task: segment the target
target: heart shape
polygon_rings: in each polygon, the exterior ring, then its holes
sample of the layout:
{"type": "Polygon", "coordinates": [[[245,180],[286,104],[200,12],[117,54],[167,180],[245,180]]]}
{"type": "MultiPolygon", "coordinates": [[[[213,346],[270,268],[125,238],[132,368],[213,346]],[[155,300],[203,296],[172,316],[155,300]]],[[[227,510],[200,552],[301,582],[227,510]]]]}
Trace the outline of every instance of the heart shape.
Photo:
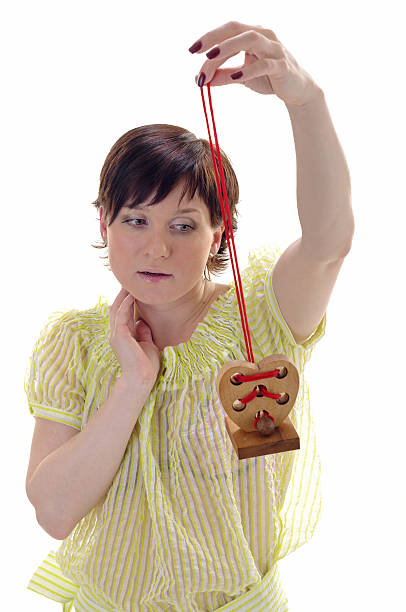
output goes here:
{"type": "Polygon", "coordinates": [[[299,388],[299,375],[296,367],[285,355],[277,354],[266,357],[258,363],[238,360],[230,361],[224,364],[217,375],[217,390],[224,409],[229,417],[238,427],[247,432],[258,432],[259,428],[255,427],[255,421],[258,415],[265,411],[273,420],[275,428],[279,426],[288,415],[294,406],[299,388]],[[277,375],[243,382],[239,381],[239,376],[256,376],[273,372],[277,375]],[[267,392],[273,394],[279,394],[280,398],[270,398],[263,394],[267,392]],[[240,401],[245,398],[245,403],[240,401]]]}

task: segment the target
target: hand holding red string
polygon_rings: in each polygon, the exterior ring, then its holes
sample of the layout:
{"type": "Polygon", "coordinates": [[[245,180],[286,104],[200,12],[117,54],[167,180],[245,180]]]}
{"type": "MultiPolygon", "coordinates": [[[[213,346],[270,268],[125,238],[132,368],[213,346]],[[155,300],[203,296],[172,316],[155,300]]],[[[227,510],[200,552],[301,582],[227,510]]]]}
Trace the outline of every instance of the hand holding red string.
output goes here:
{"type": "Polygon", "coordinates": [[[205,34],[188,50],[199,53],[220,50],[213,58],[205,61],[196,79],[199,86],[209,83],[212,87],[236,83],[240,83],[256,92],[266,95],[275,94],[288,105],[299,106],[305,105],[315,97],[320,89],[309,74],[301,67],[292,55],[279,40],[273,31],[260,26],[253,26],[234,21],[231,21],[205,34]],[[222,64],[242,51],[246,52],[244,65],[232,68],[218,69],[222,64]],[[202,84],[201,74],[206,78],[202,84]]]}

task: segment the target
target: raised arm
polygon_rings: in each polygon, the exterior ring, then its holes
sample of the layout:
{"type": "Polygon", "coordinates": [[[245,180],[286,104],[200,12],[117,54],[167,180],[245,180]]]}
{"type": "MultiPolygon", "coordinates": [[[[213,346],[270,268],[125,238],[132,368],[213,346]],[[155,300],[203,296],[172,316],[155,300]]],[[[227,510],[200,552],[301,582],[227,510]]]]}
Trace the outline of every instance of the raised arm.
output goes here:
{"type": "Polygon", "coordinates": [[[354,231],[349,170],[328,111],[323,91],[278,38],[273,30],[260,26],[231,21],[204,34],[188,49],[192,53],[206,53],[207,58],[195,80],[200,87],[209,84],[213,87],[238,83],[262,95],[275,95],[286,104],[292,123],[297,159],[297,196],[299,216],[303,235],[285,251],[274,268],[272,282],[280,309],[296,340],[300,342],[310,336],[323,316],[344,258],[350,249],[354,231]],[[244,64],[238,67],[220,68],[222,64],[241,51],[245,52],[244,64]]]}
{"type": "Polygon", "coordinates": [[[350,173],[329,113],[323,91],[317,88],[314,98],[303,106],[287,106],[293,130],[297,163],[297,201],[299,217],[302,229],[302,237],[287,248],[278,261],[272,274],[272,286],[282,314],[299,344],[307,339],[317,327],[325,312],[344,259],[350,250],[354,231],[354,220],[351,203],[350,173]]]}

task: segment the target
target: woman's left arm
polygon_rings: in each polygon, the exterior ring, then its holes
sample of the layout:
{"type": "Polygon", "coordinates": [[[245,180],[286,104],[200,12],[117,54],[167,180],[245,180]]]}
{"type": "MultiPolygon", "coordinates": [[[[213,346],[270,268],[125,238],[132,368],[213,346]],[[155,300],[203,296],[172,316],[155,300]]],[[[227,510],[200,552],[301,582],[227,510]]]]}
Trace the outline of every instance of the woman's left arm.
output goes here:
{"type": "Polygon", "coordinates": [[[289,327],[296,342],[301,344],[312,334],[319,324],[325,312],[342,264],[351,247],[354,230],[354,221],[351,204],[351,191],[349,170],[328,111],[323,91],[283,45],[272,30],[231,21],[203,35],[191,48],[190,52],[209,52],[196,81],[201,88],[205,83],[214,86],[238,83],[260,94],[274,94],[286,104],[292,124],[297,158],[297,200],[302,236],[282,253],[272,270],[271,287],[283,317],[289,327]],[[221,63],[245,50],[244,64],[238,67],[220,69],[221,63]]]}
{"type": "Polygon", "coordinates": [[[292,123],[297,159],[297,200],[299,217],[302,229],[301,247],[313,259],[326,263],[337,260],[346,255],[351,246],[354,229],[354,221],[351,204],[351,192],[350,177],[344,154],[332,123],[323,91],[277,37],[274,31],[260,26],[253,26],[235,21],[231,21],[205,34],[188,50],[193,53],[206,53],[207,57],[195,81],[200,87],[210,82],[210,86],[240,84],[262,95],[276,95],[285,103],[292,123]],[[245,52],[244,64],[234,68],[219,68],[224,62],[241,51],[245,52]]]}
{"type": "Polygon", "coordinates": [[[302,247],[316,260],[326,262],[338,260],[349,252],[354,231],[354,220],[351,202],[351,188],[350,175],[344,154],[332,122],[323,91],[317,87],[313,98],[302,105],[286,104],[292,126],[296,151],[297,169],[297,200],[298,212],[302,230],[302,247]]]}

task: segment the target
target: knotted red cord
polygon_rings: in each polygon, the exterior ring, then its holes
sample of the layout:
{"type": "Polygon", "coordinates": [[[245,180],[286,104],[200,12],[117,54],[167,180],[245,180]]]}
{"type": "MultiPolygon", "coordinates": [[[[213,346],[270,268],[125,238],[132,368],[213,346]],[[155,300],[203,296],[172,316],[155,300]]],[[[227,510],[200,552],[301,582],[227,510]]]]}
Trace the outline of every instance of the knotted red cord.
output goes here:
{"type": "Polygon", "coordinates": [[[232,223],[230,216],[228,199],[226,189],[220,150],[214,118],[210,89],[210,84],[206,84],[207,89],[217,151],[217,158],[220,168],[223,191],[227,206],[225,210],[216,164],[215,155],[210,134],[210,129],[208,120],[203,92],[203,87],[201,87],[201,94],[208,132],[211,152],[216,179],[220,202],[228,246],[230,254],[240,313],[247,351],[248,359],[253,363],[255,362],[252,349],[244,298],[243,293],[234,242],[232,223]],[[232,246],[234,250],[232,250],[229,235],[230,230],[232,246]],[[237,274],[234,267],[234,259],[237,272],[237,274]]]}

